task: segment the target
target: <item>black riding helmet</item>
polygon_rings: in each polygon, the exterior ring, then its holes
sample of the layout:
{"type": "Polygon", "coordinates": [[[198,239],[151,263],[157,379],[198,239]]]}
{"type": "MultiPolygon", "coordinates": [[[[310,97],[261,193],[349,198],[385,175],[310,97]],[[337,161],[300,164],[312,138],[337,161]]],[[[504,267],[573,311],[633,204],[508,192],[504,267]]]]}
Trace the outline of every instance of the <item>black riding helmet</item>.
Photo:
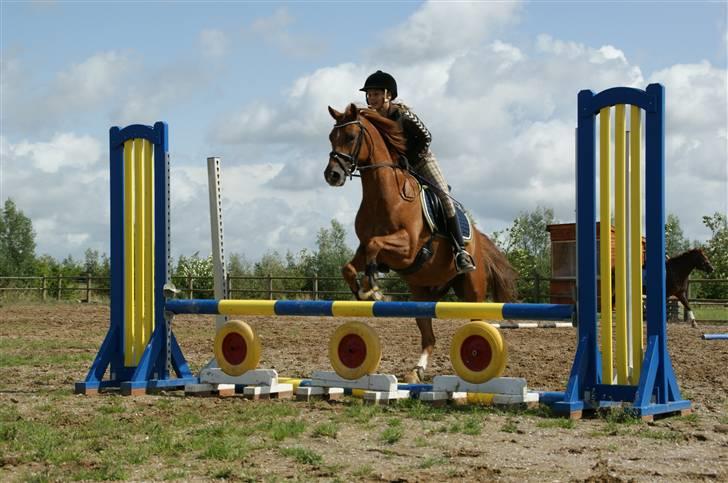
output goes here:
{"type": "Polygon", "coordinates": [[[376,72],[367,77],[364,86],[359,90],[365,92],[369,89],[385,89],[390,92],[392,101],[397,97],[397,85],[394,77],[387,73],[380,70],[377,70],[376,72]]]}

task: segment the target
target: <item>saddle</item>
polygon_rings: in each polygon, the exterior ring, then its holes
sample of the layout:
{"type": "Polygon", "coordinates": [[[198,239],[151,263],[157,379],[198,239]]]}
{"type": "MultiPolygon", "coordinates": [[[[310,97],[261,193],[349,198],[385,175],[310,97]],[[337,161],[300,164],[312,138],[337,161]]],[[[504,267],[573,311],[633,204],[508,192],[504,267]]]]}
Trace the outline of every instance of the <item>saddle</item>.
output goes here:
{"type": "MultiPolygon", "coordinates": [[[[424,217],[430,229],[435,235],[442,236],[449,238],[449,234],[446,216],[442,202],[435,192],[430,187],[423,185],[421,191],[421,203],[424,217]]],[[[460,225],[464,241],[467,242],[472,239],[472,228],[471,223],[462,206],[459,202],[452,200],[455,206],[457,219],[460,225]]]]}
{"type": "MultiPolygon", "coordinates": [[[[420,199],[423,215],[432,235],[428,241],[422,246],[415,259],[410,266],[400,270],[394,270],[401,275],[408,275],[416,272],[433,256],[432,247],[432,239],[436,236],[451,239],[447,225],[447,219],[442,202],[433,189],[424,184],[420,184],[420,199]]],[[[461,228],[463,239],[466,243],[472,239],[473,230],[469,217],[465,214],[464,209],[459,203],[453,200],[456,211],[456,216],[461,228]]],[[[389,267],[380,264],[379,271],[385,273],[389,271],[389,267]]]]}

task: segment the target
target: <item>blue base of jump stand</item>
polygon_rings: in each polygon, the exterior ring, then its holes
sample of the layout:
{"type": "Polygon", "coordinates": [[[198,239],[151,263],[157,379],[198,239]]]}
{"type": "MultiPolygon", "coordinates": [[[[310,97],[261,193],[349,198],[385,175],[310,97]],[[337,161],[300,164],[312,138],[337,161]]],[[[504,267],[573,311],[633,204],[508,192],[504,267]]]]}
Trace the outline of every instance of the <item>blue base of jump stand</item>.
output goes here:
{"type": "Polygon", "coordinates": [[[167,367],[166,340],[166,322],[157,324],[137,366],[133,367],[124,367],[123,352],[120,347],[121,342],[118,327],[110,329],[90,369],[85,381],[75,383],[74,393],[78,394],[96,394],[102,389],[119,389],[122,395],[135,395],[167,389],[183,389],[186,384],[199,383],[199,378],[193,375],[182,353],[175,336],[171,334],[171,347],[170,362],[176,377],[171,374],[167,367]],[[107,369],[110,369],[110,379],[102,380],[107,369]]]}

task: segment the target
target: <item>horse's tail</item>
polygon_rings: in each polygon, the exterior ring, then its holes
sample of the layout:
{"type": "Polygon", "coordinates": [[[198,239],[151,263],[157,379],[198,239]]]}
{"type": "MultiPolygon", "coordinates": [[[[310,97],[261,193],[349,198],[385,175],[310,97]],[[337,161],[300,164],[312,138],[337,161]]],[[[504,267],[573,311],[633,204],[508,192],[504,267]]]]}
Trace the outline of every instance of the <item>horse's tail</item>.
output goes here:
{"type": "Polygon", "coordinates": [[[517,273],[510,263],[507,258],[490,239],[486,234],[479,232],[480,238],[480,247],[486,269],[487,284],[492,290],[493,299],[498,302],[512,302],[516,300],[517,292],[516,283],[517,273]]]}

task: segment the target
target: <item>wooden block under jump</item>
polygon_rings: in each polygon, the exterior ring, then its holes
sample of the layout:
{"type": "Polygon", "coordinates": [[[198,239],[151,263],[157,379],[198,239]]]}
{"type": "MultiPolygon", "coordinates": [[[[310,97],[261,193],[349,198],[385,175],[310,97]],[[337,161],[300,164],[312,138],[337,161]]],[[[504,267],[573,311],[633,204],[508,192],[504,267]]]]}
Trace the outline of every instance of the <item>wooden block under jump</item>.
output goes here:
{"type": "Polygon", "coordinates": [[[264,385],[256,386],[244,386],[243,393],[245,398],[253,400],[268,399],[287,399],[292,398],[293,392],[293,385],[289,383],[277,384],[269,386],[264,385]]]}
{"type": "Polygon", "coordinates": [[[330,401],[339,400],[343,398],[344,392],[344,388],[324,387],[298,386],[296,393],[296,399],[300,401],[309,401],[313,399],[322,399],[330,401]]]}
{"type": "Polygon", "coordinates": [[[443,406],[448,403],[459,404],[480,404],[491,405],[536,404],[540,400],[537,392],[528,391],[525,379],[521,378],[496,378],[481,384],[476,384],[465,381],[456,376],[436,376],[433,380],[433,390],[420,392],[419,399],[424,402],[429,402],[436,406],[443,406]]]}
{"type": "Polygon", "coordinates": [[[278,376],[277,371],[270,369],[257,369],[251,370],[239,376],[232,376],[225,373],[219,367],[204,368],[200,373],[200,383],[219,384],[227,384],[251,386],[271,386],[278,383],[278,376]]]}
{"type": "Polygon", "coordinates": [[[385,374],[375,374],[367,375],[357,379],[351,380],[342,378],[332,371],[314,371],[310,379],[310,386],[315,387],[335,387],[351,389],[359,389],[392,393],[398,391],[398,384],[396,376],[385,374]]]}
{"type": "Polygon", "coordinates": [[[406,399],[410,397],[410,391],[406,390],[384,391],[375,391],[365,390],[362,397],[365,404],[374,405],[388,405],[390,402],[402,399],[406,399]]]}
{"type": "Polygon", "coordinates": [[[470,383],[461,379],[457,376],[451,375],[445,375],[443,376],[435,376],[433,379],[433,391],[477,393],[486,393],[521,396],[525,398],[527,393],[527,384],[525,379],[521,378],[517,378],[501,377],[492,379],[484,383],[478,384],[470,383]]]}
{"type": "Polygon", "coordinates": [[[229,397],[235,395],[235,384],[215,384],[201,383],[199,384],[187,384],[185,387],[185,396],[210,396],[229,397]]]}

